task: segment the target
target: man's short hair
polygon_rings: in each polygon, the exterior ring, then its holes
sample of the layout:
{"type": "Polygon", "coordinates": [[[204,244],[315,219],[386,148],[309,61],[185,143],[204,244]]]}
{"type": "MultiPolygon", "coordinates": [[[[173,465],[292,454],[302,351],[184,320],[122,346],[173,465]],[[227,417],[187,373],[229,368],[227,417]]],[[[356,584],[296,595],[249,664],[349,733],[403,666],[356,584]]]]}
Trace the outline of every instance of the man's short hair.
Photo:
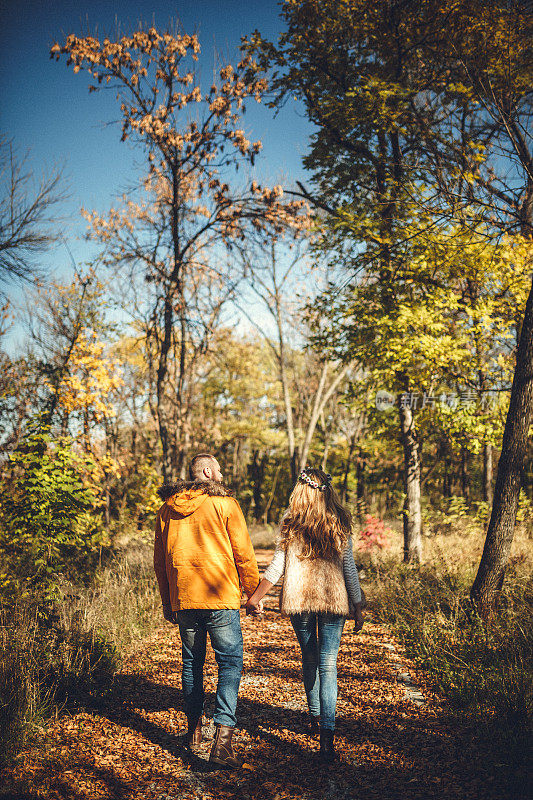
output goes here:
{"type": "Polygon", "coordinates": [[[213,465],[213,462],[216,461],[216,456],[206,453],[200,453],[195,456],[190,463],[189,470],[190,479],[194,481],[202,478],[204,469],[213,465]]]}

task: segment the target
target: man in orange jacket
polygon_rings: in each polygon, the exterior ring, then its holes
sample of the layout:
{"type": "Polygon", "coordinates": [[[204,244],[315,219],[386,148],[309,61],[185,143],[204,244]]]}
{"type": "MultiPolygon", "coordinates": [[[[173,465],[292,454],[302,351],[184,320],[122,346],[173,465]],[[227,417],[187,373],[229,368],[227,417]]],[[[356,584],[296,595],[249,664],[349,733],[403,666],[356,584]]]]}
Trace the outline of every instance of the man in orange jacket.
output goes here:
{"type": "Polygon", "coordinates": [[[209,761],[221,766],[238,767],[243,763],[233,753],[232,738],[236,721],[236,705],[243,663],[243,642],[239,611],[243,590],[249,598],[259,583],[258,566],[243,514],[238,503],[223,485],[220,466],[214,456],[200,453],[190,462],[190,481],[164,485],[158,492],[164,502],[157,515],[154,550],[154,567],[158,582],[165,619],[179,626],[182,645],[182,687],[188,726],[186,741],[193,750],[202,742],[202,715],[204,698],[203,673],[208,632],[218,666],[218,678],[214,718],[216,731],[209,761]]]}

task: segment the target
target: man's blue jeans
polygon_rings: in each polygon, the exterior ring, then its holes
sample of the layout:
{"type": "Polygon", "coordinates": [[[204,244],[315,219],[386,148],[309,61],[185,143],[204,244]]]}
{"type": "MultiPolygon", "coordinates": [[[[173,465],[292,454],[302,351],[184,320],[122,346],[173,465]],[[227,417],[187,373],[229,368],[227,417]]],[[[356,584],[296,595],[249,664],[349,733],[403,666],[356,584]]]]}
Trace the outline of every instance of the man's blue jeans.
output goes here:
{"type": "Polygon", "coordinates": [[[335,714],[337,698],[337,657],[346,616],[314,612],[303,612],[298,614],[293,614],[290,618],[302,651],[303,679],[310,713],[314,716],[320,716],[320,726],[326,729],[335,730],[335,714]]]}
{"type": "Polygon", "coordinates": [[[218,680],[215,704],[214,723],[234,727],[236,723],[236,706],[243,664],[243,640],[238,609],[191,609],[176,612],[175,616],[179,626],[182,643],[182,687],[185,712],[188,718],[196,720],[202,712],[204,703],[203,670],[206,654],[206,641],[208,632],[218,666],[218,680]]]}

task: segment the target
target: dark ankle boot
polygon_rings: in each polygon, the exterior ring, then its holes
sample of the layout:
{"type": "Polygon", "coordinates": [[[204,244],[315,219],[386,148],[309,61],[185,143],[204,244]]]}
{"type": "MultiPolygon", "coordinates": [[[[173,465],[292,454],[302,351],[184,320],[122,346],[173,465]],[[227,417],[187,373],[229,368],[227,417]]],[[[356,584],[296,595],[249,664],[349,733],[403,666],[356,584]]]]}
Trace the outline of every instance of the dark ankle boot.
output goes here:
{"type": "Polygon", "coordinates": [[[319,733],[320,729],[320,723],[319,725],[320,716],[310,715],[309,720],[309,730],[311,735],[315,735],[319,733]]]}
{"type": "Polygon", "coordinates": [[[222,725],[217,725],[214,740],[209,759],[210,763],[231,768],[241,768],[244,759],[237,757],[233,750],[232,743],[232,739],[234,731],[233,727],[222,725]]]}
{"type": "Polygon", "coordinates": [[[320,757],[323,762],[330,763],[335,760],[334,737],[334,730],[325,729],[321,727],[320,730],[320,757]]]}
{"type": "Polygon", "coordinates": [[[196,750],[199,746],[202,740],[202,715],[197,719],[189,718],[187,719],[188,727],[185,737],[185,744],[192,750],[196,750]]]}

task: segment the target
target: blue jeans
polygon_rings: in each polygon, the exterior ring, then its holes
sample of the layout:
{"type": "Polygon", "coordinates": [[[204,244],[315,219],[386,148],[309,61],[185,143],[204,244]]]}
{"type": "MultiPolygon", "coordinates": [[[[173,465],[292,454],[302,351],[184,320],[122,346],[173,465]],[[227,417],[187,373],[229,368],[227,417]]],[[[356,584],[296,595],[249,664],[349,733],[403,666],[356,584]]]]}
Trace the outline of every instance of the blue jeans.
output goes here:
{"type": "Polygon", "coordinates": [[[185,712],[188,718],[196,720],[202,713],[204,701],[203,670],[206,654],[206,641],[208,632],[218,666],[218,680],[215,704],[214,723],[234,727],[236,723],[236,706],[243,664],[243,640],[238,609],[190,609],[176,612],[182,644],[182,687],[185,712]]]}
{"type": "Polygon", "coordinates": [[[290,618],[302,651],[303,679],[310,713],[314,716],[320,716],[320,724],[322,728],[335,730],[335,714],[337,698],[337,657],[346,616],[314,612],[303,612],[298,614],[293,614],[290,618]]]}

